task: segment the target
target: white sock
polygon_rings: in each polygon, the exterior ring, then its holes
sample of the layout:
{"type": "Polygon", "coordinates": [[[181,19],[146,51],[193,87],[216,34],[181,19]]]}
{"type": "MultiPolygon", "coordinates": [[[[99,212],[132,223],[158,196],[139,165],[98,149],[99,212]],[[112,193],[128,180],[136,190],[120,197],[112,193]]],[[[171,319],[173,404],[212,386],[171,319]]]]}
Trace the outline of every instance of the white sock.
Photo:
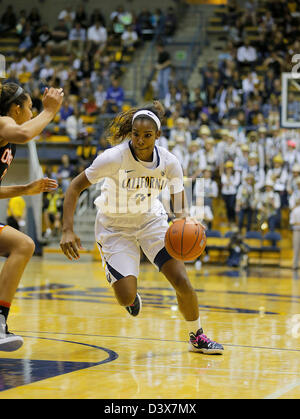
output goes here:
{"type": "Polygon", "coordinates": [[[192,333],[196,334],[196,333],[201,327],[200,315],[199,318],[197,320],[191,321],[186,321],[188,329],[188,333],[192,333]]]}

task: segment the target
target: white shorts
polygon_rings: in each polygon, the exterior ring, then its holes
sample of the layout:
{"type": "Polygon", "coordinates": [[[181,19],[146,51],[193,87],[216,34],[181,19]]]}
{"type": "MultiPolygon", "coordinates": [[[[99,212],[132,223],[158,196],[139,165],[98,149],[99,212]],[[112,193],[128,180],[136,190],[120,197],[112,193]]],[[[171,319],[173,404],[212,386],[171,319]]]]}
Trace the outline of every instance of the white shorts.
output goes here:
{"type": "Polygon", "coordinates": [[[98,212],[95,225],[95,236],[105,269],[107,280],[111,285],[115,282],[124,277],[131,275],[137,278],[139,274],[140,258],[140,249],[142,249],[146,257],[160,270],[163,264],[168,260],[172,259],[166,250],[164,241],[166,232],[169,226],[167,220],[167,215],[155,216],[145,224],[138,228],[122,228],[110,226],[104,226],[101,220],[101,213],[98,212]]]}

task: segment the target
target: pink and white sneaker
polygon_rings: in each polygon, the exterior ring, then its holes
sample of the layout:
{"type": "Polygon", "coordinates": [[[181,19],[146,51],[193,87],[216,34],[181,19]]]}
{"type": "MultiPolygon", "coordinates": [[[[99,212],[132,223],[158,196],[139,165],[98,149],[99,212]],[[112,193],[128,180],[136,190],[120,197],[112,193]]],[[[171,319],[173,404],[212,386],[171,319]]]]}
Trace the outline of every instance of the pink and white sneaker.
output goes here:
{"type": "Polygon", "coordinates": [[[193,352],[197,352],[207,354],[223,354],[224,350],[223,346],[220,344],[214,341],[210,340],[207,336],[203,334],[203,329],[201,328],[195,333],[197,334],[191,333],[190,334],[190,342],[189,351],[193,352]]]}

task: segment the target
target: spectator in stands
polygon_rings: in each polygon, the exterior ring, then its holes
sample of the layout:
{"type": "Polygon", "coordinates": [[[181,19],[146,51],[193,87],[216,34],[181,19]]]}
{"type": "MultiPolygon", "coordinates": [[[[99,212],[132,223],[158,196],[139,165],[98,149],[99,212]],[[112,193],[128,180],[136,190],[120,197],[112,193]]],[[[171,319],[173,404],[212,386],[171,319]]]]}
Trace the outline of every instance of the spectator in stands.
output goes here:
{"type": "Polygon", "coordinates": [[[49,40],[47,44],[49,47],[52,55],[58,54],[59,55],[63,55],[66,51],[68,46],[69,30],[63,19],[59,19],[57,24],[53,29],[52,33],[52,37],[50,41],[49,40]]]}
{"type": "Polygon", "coordinates": [[[51,64],[51,61],[47,61],[41,69],[39,73],[39,77],[41,81],[42,81],[46,84],[48,84],[49,81],[52,77],[54,73],[54,69],[51,64]]]}
{"type": "Polygon", "coordinates": [[[212,171],[214,175],[217,169],[217,155],[216,151],[215,140],[211,137],[209,137],[205,139],[203,148],[202,145],[200,150],[201,156],[201,163],[203,160],[203,165],[205,161],[205,167],[209,166],[212,170],[212,171]]]}
{"type": "Polygon", "coordinates": [[[292,168],[295,164],[300,163],[300,156],[299,152],[296,148],[297,144],[296,145],[296,141],[290,140],[289,139],[286,143],[286,151],[285,149],[283,153],[284,163],[286,168],[288,172],[291,172],[292,168]]]}
{"type": "Polygon", "coordinates": [[[106,92],[105,92],[103,84],[99,83],[97,86],[97,90],[96,90],[94,95],[97,107],[102,113],[105,109],[103,109],[105,103],[106,97],[106,92]]]}
{"type": "Polygon", "coordinates": [[[75,12],[73,11],[71,6],[67,6],[62,10],[59,12],[57,19],[60,20],[64,20],[64,21],[70,31],[73,26],[73,24],[75,17],[75,12]]]}
{"type": "Polygon", "coordinates": [[[152,22],[151,15],[150,11],[147,9],[142,9],[142,11],[138,14],[136,22],[136,26],[137,34],[138,32],[140,38],[146,41],[147,40],[152,39],[153,37],[154,30],[152,22]]]}
{"type": "Polygon", "coordinates": [[[133,25],[128,25],[124,31],[121,36],[121,40],[123,49],[123,53],[132,53],[133,51],[138,45],[139,40],[137,32],[134,29],[133,25]]]}
{"type": "Polygon", "coordinates": [[[109,34],[110,34],[109,38],[112,45],[120,46],[121,42],[121,36],[124,31],[124,27],[123,23],[119,20],[118,16],[115,16],[111,23],[109,28],[108,29],[109,34]]]}
{"type": "Polygon", "coordinates": [[[38,45],[44,48],[52,38],[52,35],[50,30],[48,24],[44,23],[36,32],[36,39],[37,45],[38,45]]]}
{"type": "Polygon", "coordinates": [[[221,189],[222,197],[225,203],[228,222],[229,222],[231,226],[235,224],[235,220],[236,214],[235,210],[236,202],[236,196],[238,187],[240,183],[240,176],[239,172],[234,172],[234,163],[231,161],[227,161],[224,166],[224,170],[221,173],[221,189]]]}
{"type": "Polygon", "coordinates": [[[292,192],[289,197],[289,209],[292,210],[295,208],[297,200],[300,198],[300,176],[299,176],[294,179],[295,186],[292,192]]]}
{"type": "Polygon", "coordinates": [[[33,31],[31,26],[29,22],[26,22],[20,35],[20,40],[19,49],[21,53],[23,53],[29,50],[33,47],[34,44],[33,39],[33,31]]]}
{"type": "Polygon", "coordinates": [[[7,212],[7,221],[6,219],[7,225],[8,225],[18,230],[20,230],[25,226],[26,206],[26,202],[22,196],[18,196],[20,197],[14,197],[9,199],[8,203],[7,212]]]}
{"type": "Polygon", "coordinates": [[[107,89],[106,94],[105,106],[107,114],[108,113],[116,113],[120,111],[124,102],[124,91],[122,87],[120,85],[120,81],[117,77],[112,77],[111,82],[111,86],[107,89]]]}
{"type": "Polygon", "coordinates": [[[20,65],[23,69],[26,72],[33,73],[35,69],[37,62],[37,57],[33,57],[33,55],[31,51],[27,51],[24,58],[20,61],[20,65]]]}
{"type": "Polygon", "coordinates": [[[284,166],[284,161],[281,154],[279,154],[273,158],[273,168],[268,170],[266,177],[266,182],[272,183],[274,191],[280,196],[281,203],[281,207],[287,206],[287,188],[288,174],[287,170],[284,166]]]}
{"type": "Polygon", "coordinates": [[[74,113],[68,116],[65,123],[65,127],[67,135],[71,138],[72,142],[76,142],[79,139],[83,137],[87,134],[85,127],[78,108],[75,108],[74,113]]]}
{"type": "Polygon", "coordinates": [[[227,130],[223,130],[222,140],[218,143],[217,148],[217,158],[218,164],[220,167],[221,172],[224,165],[224,163],[229,160],[234,161],[235,161],[236,158],[238,154],[238,146],[233,135],[227,130]]]}
{"type": "Polygon", "coordinates": [[[94,95],[93,94],[89,94],[87,99],[84,100],[83,109],[84,109],[84,113],[90,116],[96,115],[99,113],[99,109],[97,106],[96,100],[94,95]]]}
{"type": "Polygon", "coordinates": [[[244,79],[243,78],[242,84],[242,88],[244,95],[244,100],[248,100],[247,99],[251,93],[254,93],[256,85],[260,82],[259,81],[255,72],[251,71],[249,71],[244,79]]]}
{"type": "Polygon", "coordinates": [[[187,150],[185,141],[185,137],[181,134],[177,134],[174,138],[175,139],[170,141],[171,143],[174,141],[175,145],[172,149],[171,153],[175,155],[179,161],[183,170],[184,175],[187,176],[188,174],[188,169],[190,157],[188,153],[185,151],[187,150]]]}
{"type": "Polygon", "coordinates": [[[68,49],[69,53],[73,53],[81,58],[83,55],[84,47],[86,39],[86,29],[82,27],[81,26],[80,22],[75,22],[75,23],[74,27],[70,30],[69,35],[69,44],[68,49]]]}
{"type": "Polygon", "coordinates": [[[94,25],[96,21],[100,21],[105,28],[106,26],[106,20],[104,16],[101,12],[99,8],[95,8],[97,9],[94,9],[90,17],[90,26],[92,26],[94,25]]]}
{"type": "Polygon", "coordinates": [[[245,38],[244,42],[237,50],[237,62],[239,66],[240,69],[244,69],[246,67],[250,67],[252,71],[253,70],[258,58],[256,49],[251,45],[249,39],[245,38]]]}
{"type": "Polygon", "coordinates": [[[133,16],[131,12],[127,10],[125,11],[123,7],[121,5],[121,11],[118,15],[118,19],[120,23],[124,25],[124,28],[129,27],[127,26],[132,25],[133,21],[133,16]]]}
{"type": "Polygon", "coordinates": [[[78,5],[75,14],[75,19],[73,19],[77,22],[80,22],[81,26],[85,28],[89,27],[88,26],[88,17],[83,4],[79,4],[81,5],[78,5]]]}
{"type": "Polygon", "coordinates": [[[70,157],[66,154],[63,154],[61,158],[61,164],[58,169],[57,174],[57,179],[59,183],[61,186],[62,192],[65,193],[73,177],[74,173],[74,168],[70,161],[70,157]]]}
{"type": "Polygon", "coordinates": [[[275,231],[275,228],[280,226],[280,217],[281,219],[280,210],[280,198],[279,194],[274,191],[274,186],[273,182],[269,181],[265,183],[265,190],[259,195],[257,207],[258,213],[258,219],[262,228],[264,223],[267,223],[270,231],[272,232],[275,231]]]}
{"type": "Polygon", "coordinates": [[[249,152],[251,153],[255,153],[257,155],[259,167],[264,169],[265,164],[265,160],[264,155],[265,157],[264,149],[263,145],[259,143],[259,139],[258,134],[256,131],[250,131],[247,136],[247,144],[249,148],[249,152]]]}
{"type": "Polygon", "coordinates": [[[31,11],[27,17],[28,22],[30,23],[33,29],[39,28],[41,25],[41,18],[40,14],[38,10],[38,8],[34,7],[31,11]]]}
{"type": "Polygon", "coordinates": [[[245,10],[242,16],[242,22],[245,26],[248,25],[256,26],[257,24],[257,19],[256,12],[258,4],[257,0],[247,0],[244,6],[245,10]]]}
{"type": "Polygon", "coordinates": [[[103,51],[106,45],[107,39],[107,31],[102,22],[99,20],[94,23],[94,25],[88,28],[87,35],[88,44],[87,48],[90,54],[94,54],[97,50],[100,54],[103,51]]]}
{"type": "Polygon", "coordinates": [[[153,14],[152,12],[151,21],[152,25],[156,30],[156,32],[161,29],[164,24],[165,20],[165,16],[163,12],[160,8],[157,8],[153,14]]]}
{"type": "Polygon", "coordinates": [[[81,145],[78,145],[77,149],[76,150],[76,155],[78,156],[79,162],[78,160],[78,165],[82,166],[85,168],[89,166],[95,158],[97,153],[97,147],[91,143],[91,137],[87,136],[85,136],[81,145]]]}
{"type": "Polygon", "coordinates": [[[197,190],[197,187],[202,187],[202,182],[196,182],[195,184],[194,193],[196,197],[198,196],[203,196],[204,192],[204,220],[210,230],[212,227],[212,222],[214,217],[213,212],[213,200],[218,197],[218,186],[216,181],[212,179],[213,173],[213,168],[209,166],[206,166],[203,171],[203,183],[204,191],[202,191],[202,195],[200,190],[197,190]]]}
{"type": "Polygon", "coordinates": [[[205,158],[203,154],[200,149],[201,147],[201,143],[197,140],[193,140],[187,148],[189,156],[190,156],[189,161],[187,172],[188,177],[193,179],[194,180],[201,175],[201,174],[205,168],[206,164],[205,158]]]}
{"type": "Polygon", "coordinates": [[[250,231],[252,226],[253,221],[257,204],[257,192],[254,183],[254,175],[249,172],[245,177],[238,189],[236,199],[236,211],[238,215],[238,226],[241,231],[243,227],[245,217],[247,217],[247,222],[246,227],[247,231],[250,231]]]}
{"type": "Polygon", "coordinates": [[[171,141],[175,140],[176,142],[176,138],[180,135],[184,138],[184,143],[185,147],[189,146],[192,141],[191,132],[190,134],[189,127],[189,120],[185,118],[181,117],[180,117],[175,120],[175,125],[170,131],[170,135],[169,137],[171,141]]]}
{"type": "Polygon", "coordinates": [[[242,176],[243,171],[246,171],[243,173],[247,173],[249,158],[249,146],[246,144],[242,144],[238,149],[237,155],[234,161],[234,169],[240,171],[240,172],[242,176]]]}
{"type": "Polygon", "coordinates": [[[0,29],[0,33],[4,33],[9,31],[15,28],[17,21],[16,15],[15,13],[12,5],[8,5],[6,9],[1,18],[0,29]]]}
{"type": "Polygon", "coordinates": [[[228,129],[231,134],[232,135],[233,135],[235,140],[236,140],[238,145],[244,144],[246,141],[245,131],[244,126],[243,128],[238,120],[234,118],[229,121],[229,125],[228,129]]]}
{"type": "Polygon", "coordinates": [[[201,125],[201,126],[198,131],[198,137],[196,139],[200,142],[201,146],[204,146],[206,140],[211,137],[211,132],[210,128],[206,125],[201,125]]]}
{"type": "Polygon", "coordinates": [[[259,160],[257,154],[253,152],[249,154],[248,162],[248,166],[243,169],[242,172],[242,180],[243,178],[244,180],[248,173],[252,173],[254,175],[255,181],[255,186],[258,191],[262,189],[264,187],[265,181],[265,172],[263,168],[258,164],[259,160]]]}
{"type": "Polygon", "coordinates": [[[300,165],[299,163],[295,163],[297,164],[294,164],[291,170],[288,174],[287,187],[287,191],[289,196],[298,189],[298,187],[296,181],[297,178],[300,177],[300,165]]]}
{"type": "Polygon", "coordinates": [[[59,125],[61,129],[65,129],[66,125],[66,121],[68,117],[72,115],[74,113],[74,109],[70,104],[69,100],[67,99],[65,99],[62,106],[61,107],[59,113],[60,118],[59,121],[59,125]]]}
{"type": "Polygon", "coordinates": [[[63,203],[64,195],[61,188],[55,190],[44,195],[43,204],[43,217],[44,221],[45,229],[44,237],[48,239],[52,234],[57,237],[61,233],[62,217],[63,203]]]}
{"type": "Polygon", "coordinates": [[[158,72],[158,83],[159,95],[159,99],[164,100],[165,98],[169,92],[169,82],[171,70],[171,57],[169,53],[165,48],[165,46],[161,43],[157,44],[158,54],[157,63],[155,67],[158,72]]]}
{"type": "Polygon", "coordinates": [[[177,26],[177,20],[175,12],[173,7],[169,7],[165,16],[164,23],[164,36],[168,38],[172,37],[174,34],[176,30],[177,26]]]}
{"type": "Polygon", "coordinates": [[[285,66],[285,62],[284,60],[274,48],[273,45],[269,45],[268,50],[269,48],[269,56],[263,61],[263,65],[265,68],[269,68],[273,69],[275,76],[276,77],[280,77],[280,75],[285,66]]]}

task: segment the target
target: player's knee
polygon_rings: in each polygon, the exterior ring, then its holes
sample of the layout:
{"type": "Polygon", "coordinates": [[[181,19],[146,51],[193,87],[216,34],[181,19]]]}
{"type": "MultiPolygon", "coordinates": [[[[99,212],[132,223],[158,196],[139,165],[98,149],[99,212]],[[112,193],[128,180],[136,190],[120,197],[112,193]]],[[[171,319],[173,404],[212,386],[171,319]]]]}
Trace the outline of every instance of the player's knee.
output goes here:
{"type": "Polygon", "coordinates": [[[30,237],[26,236],[19,241],[17,248],[18,254],[23,256],[27,258],[29,258],[34,254],[35,248],[35,244],[33,240],[30,237]]]}
{"type": "Polygon", "coordinates": [[[113,286],[116,298],[118,302],[121,306],[130,306],[134,302],[136,295],[137,291],[136,284],[136,278],[132,276],[127,276],[129,277],[125,277],[118,281],[114,283],[114,286],[113,286]]]}

